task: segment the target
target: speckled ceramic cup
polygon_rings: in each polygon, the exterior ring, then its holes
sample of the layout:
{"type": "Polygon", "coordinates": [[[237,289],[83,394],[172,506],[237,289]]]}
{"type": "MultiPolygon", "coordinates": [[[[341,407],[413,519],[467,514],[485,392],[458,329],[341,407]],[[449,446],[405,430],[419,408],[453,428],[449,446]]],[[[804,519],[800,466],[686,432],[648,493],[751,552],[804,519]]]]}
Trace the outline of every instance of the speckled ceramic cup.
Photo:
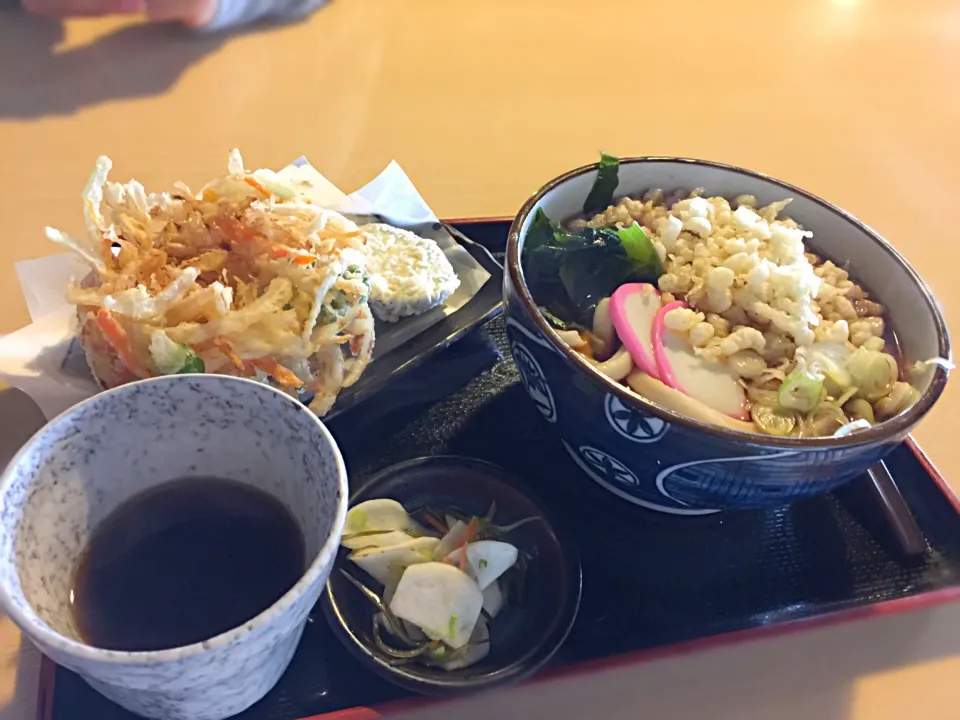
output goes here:
{"type": "Polygon", "coordinates": [[[336,444],[322,423],[299,403],[273,389],[248,380],[209,375],[185,375],[148,380],[112,389],[72,408],[45,426],[13,460],[0,478],[0,599],[11,619],[54,661],[78,673],[94,688],[123,707],[144,716],[166,720],[211,720],[232,716],[256,702],[273,687],[293,657],[309,612],[321,593],[332,566],[345,520],[348,492],[345,467],[336,444]],[[74,569],[93,529],[119,504],[146,489],[175,478],[210,475],[246,482],[274,495],[290,509],[303,531],[309,566],[297,584],[269,608],[244,625],[198,644],[154,652],[105,651],[82,642],[69,605],[74,569]]]}

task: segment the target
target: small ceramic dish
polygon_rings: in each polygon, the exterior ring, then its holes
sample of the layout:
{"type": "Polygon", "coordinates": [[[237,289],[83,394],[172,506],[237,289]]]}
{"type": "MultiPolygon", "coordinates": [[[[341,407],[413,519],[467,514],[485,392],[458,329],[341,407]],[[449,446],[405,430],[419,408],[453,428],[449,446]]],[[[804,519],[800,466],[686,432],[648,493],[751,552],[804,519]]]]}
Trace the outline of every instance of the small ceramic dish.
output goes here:
{"type": "Polygon", "coordinates": [[[449,696],[465,694],[513,682],[529,675],[547,663],[567,637],[577,614],[581,592],[581,570],[579,556],[570,533],[554,521],[551,511],[498,467],[470,458],[440,456],[409,461],[383,470],[352,496],[351,505],[377,498],[393,498],[412,513],[424,507],[454,507],[468,514],[483,516],[495,501],[498,523],[509,524],[535,515],[541,519],[513,530],[509,539],[521,549],[535,555],[529,566],[522,603],[505,606],[491,625],[491,649],[487,658],[463,670],[449,671],[394,659],[380,652],[372,637],[374,607],[339,569],[345,570],[377,592],[381,587],[348,560],[343,548],[320,603],[333,630],[349,651],[373,672],[408,690],[426,695],[449,696]]]}

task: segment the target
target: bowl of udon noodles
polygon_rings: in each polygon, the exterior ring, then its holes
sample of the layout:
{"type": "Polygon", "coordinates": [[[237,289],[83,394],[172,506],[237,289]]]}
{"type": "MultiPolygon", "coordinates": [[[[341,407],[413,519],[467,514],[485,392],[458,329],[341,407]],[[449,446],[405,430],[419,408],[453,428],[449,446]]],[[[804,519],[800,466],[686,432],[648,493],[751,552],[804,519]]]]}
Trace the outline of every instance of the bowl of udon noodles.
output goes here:
{"type": "Polygon", "coordinates": [[[529,397],[584,474],[615,495],[643,508],[681,515],[700,515],[727,509],[775,507],[831,490],[865,471],[889,453],[931,409],[944,389],[952,362],[947,326],[938,303],[919,275],[889,243],[855,217],[802,189],[755,172],[707,161],[656,157],[621,159],[603,155],[600,162],[574,169],[548,182],[525,203],[509,231],[504,295],[509,346],[529,397]]]}

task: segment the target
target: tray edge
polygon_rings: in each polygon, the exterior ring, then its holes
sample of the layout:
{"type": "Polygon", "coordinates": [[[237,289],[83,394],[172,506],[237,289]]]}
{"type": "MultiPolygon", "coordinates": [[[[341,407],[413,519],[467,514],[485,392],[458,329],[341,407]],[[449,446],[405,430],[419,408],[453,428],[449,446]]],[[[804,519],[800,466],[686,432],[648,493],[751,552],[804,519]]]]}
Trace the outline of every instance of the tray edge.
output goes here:
{"type": "MultiPolygon", "coordinates": [[[[784,636],[815,629],[889,615],[928,609],[960,600],[960,587],[955,586],[913,596],[880,602],[772,625],[699,638],[693,640],[576,663],[539,674],[527,683],[541,683],[627,666],[760,640],[784,636]]],[[[367,708],[360,706],[292,720],[377,720],[385,715],[439,703],[421,698],[412,698],[367,708]]],[[[53,706],[57,665],[43,654],[39,676],[36,720],[53,720],[53,706]]],[[[960,515],[960,497],[946,481],[932,461],[911,434],[904,442],[952,506],[960,515]]],[[[451,225],[464,225],[513,221],[510,216],[445,219],[441,222],[451,225]]]]}

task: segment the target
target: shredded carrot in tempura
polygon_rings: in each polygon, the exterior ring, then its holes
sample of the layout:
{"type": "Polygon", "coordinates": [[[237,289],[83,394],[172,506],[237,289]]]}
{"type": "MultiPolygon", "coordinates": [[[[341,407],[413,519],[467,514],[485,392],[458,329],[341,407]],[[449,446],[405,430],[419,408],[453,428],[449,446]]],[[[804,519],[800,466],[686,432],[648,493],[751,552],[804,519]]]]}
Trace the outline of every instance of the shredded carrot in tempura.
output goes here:
{"type": "Polygon", "coordinates": [[[259,358],[261,359],[252,360],[251,364],[270,375],[281,384],[290,387],[298,388],[304,385],[303,381],[294,373],[288,368],[282,365],[272,358],[259,358]]]}
{"type": "Polygon", "coordinates": [[[267,190],[254,178],[250,176],[244,178],[245,182],[262,194],[266,197],[270,198],[271,193],[267,190]]]}
{"type": "Polygon", "coordinates": [[[97,325],[106,340],[113,348],[122,362],[126,365],[128,369],[140,378],[147,378],[148,374],[139,361],[133,351],[128,335],[107,309],[101,308],[97,314],[97,325]]]}

